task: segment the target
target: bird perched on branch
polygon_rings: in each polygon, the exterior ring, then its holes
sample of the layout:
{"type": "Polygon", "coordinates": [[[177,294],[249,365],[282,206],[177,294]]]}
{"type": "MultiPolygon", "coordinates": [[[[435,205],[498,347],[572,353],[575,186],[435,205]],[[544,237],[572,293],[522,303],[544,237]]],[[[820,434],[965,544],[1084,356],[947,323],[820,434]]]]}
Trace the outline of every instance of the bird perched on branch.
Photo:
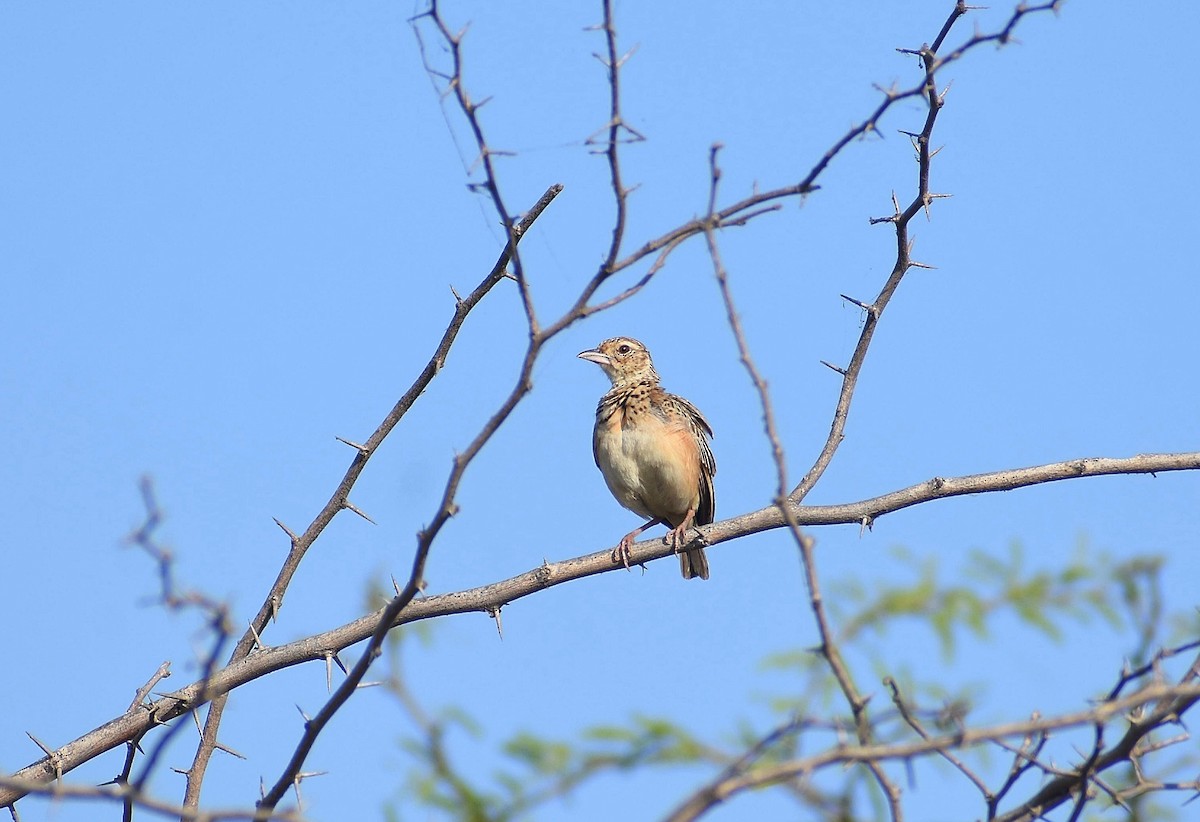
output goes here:
{"type": "Polygon", "coordinates": [[[626,337],[615,337],[577,355],[600,366],[613,384],[597,405],[593,444],[594,458],[612,494],[622,506],[650,520],[623,537],[613,553],[613,562],[622,562],[628,569],[631,544],[641,532],[661,521],[672,528],[664,539],[679,555],[683,578],[709,578],[709,569],[703,546],[686,549],[688,528],[713,522],[715,511],[714,484],[715,462],[708,440],[713,435],[710,425],[692,402],[661,389],[648,349],[639,341],[626,337]]]}

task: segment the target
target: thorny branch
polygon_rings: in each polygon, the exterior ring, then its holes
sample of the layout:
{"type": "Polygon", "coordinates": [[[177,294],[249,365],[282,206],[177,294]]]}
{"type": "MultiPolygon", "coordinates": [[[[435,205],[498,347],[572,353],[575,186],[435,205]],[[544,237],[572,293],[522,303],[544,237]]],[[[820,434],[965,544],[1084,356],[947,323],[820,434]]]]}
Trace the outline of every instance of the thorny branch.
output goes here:
{"type": "MultiPolygon", "coordinates": [[[[161,604],[172,610],[195,608],[203,613],[211,628],[212,646],[202,665],[201,694],[203,702],[208,700],[207,684],[232,633],[227,606],[195,591],[179,591],[174,578],[174,559],[171,551],[158,542],[157,531],[163,520],[151,480],[147,477],[142,479],[140,488],[146,512],[145,522],[127,539],[155,559],[159,569],[161,604]]],[[[162,724],[152,708],[148,708],[152,725],[127,742],[127,753],[122,771],[112,782],[126,788],[123,800],[123,819],[132,820],[134,806],[145,796],[146,785],[169,743],[185,726],[178,722],[159,738],[147,758],[139,778],[132,780],[131,776],[141,738],[155,724],[162,724]]],[[[144,702],[155,682],[169,675],[169,665],[164,663],[151,681],[138,691],[130,711],[145,707],[144,702]]]]}
{"type": "MultiPolygon", "coordinates": [[[[458,509],[454,499],[467,467],[531,387],[530,375],[537,350],[537,338],[535,334],[522,373],[510,395],[465,450],[456,455],[442,498],[430,524],[417,533],[417,546],[408,580],[402,589],[383,610],[365,648],[358,661],[316,716],[306,722],[303,736],[287,766],[277,781],[258,803],[261,808],[273,810],[289,787],[294,784],[302,766],[317,737],[334,715],[350,697],[361,682],[368,668],[381,652],[384,639],[400,613],[424,587],[423,575],[426,562],[434,541],[441,529],[458,509]]],[[[521,224],[510,231],[512,249],[540,212],[531,212],[521,224]]],[[[557,194],[561,187],[552,187],[543,198],[546,205],[557,194]]],[[[531,312],[528,321],[534,322],[531,312]]]]}
{"type": "MultiPolygon", "coordinates": [[[[448,76],[447,93],[454,97],[472,132],[484,173],[483,188],[488,192],[508,237],[505,252],[492,271],[499,281],[510,263],[520,292],[531,339],[520,375],[510,394],[464,451],[456,455],[441,499],[430,523],[417,534],[417,545],[408,581],[378,617],[378,623],[358,661],[316,716],[306,722],[302,738],[284,771],[259,802],[260,809],[274,809],[288,788],[295,784],[304,762],[319,734],[360,684],[369,667],[382,651],[383,641],[398,615],[424,587],[424,568],[434,541],[444,525],[457,511],[456,494],[467,467],[532,386],[531,379],[533,364],[547,337],[540,336],[531,292],[518,251],[519,240],[540,213],[561,190],[562,186],[553,186],[518,225],[511,219],[502,197],[493,158],[497,153],[488,146],[478,114],[481,105],[471,99],[463,79],[462,32],[453,32],[440,13],[436,0],[431,0],[429,11],[413,19],[414,24],[424,18],[430,19],[452,55],[452,71],[448,76]]],[[[426,69],[432,76],[435,72],[428,59],[418,28],[414,25],[426,69]]]]}
{"type": "MultiPolygon", "coordinates": [[[[412,23],[426,17],[431,20],[451,55],[452,67],[445,93],[454,97],[470,128],[478,153],[478,162],[484,170],[484,182],[478,186],[486,191],[506,233],[508,247],[512,249],[511,258],[514,279],[517,283],[531,334],[536,333],[537,323],[531,293],[521,262],[517,245],[518,236],[516,227],[505,205],[496,174],[494,158],[505,153],[491,148],[486,141],[483,128],[478,116],[480,109],[488,100],[477,103],[470,97],[464,80],[462,46],[465,30],[456,33],[451,30],[439,11],[438,0],[431,0],[428,12],[413,18],[412,23]]],[[[419,27],[413,25],[426,71],[432,76],[439,74],[430,64],[419,27]]]]}
{"type": "MultiPolygon", "coordinates": [[[[1200,656],[1197,656],[1174,688],[1164,688],[1161,694],[1129,706],[1135,710],[1121,711],[1127,727],[1117,741],[1106,747],[1104,739],[1108,716],[1100,714],[1091,723],[1095,729],[1094,745],[1084,762],[1074,768],[1053,772],[1043,768],[1049,779],[1037,793],[1011,810],[999,814],[989,805],[989,818],[1002,822],[1032,822],[1043,817],[1047,812],[1075,799],[1076,805],[1072,817],[1076,819],[1091,796],[1090,785],[1100,787],[1117,805],[1146,791],[1146,781],[1141,774],[1140,761],[1146,754],[1190,738],[1182,719],[1186,712],[1200,700],[1200,656]],[[1134,786],[1119,791],[1108,787],[1099,778],[1104,771],[1125,763],[1133,764],[1136,778],[1134,786]],[[1184,733],[1163,742],[1151,743],[1150,734],[1158,728],[1173,724],[1179,726],[1184,733]]],[[[1100,707],[1104,708],[1161,688],[1159,666],[1164,659],[1196,648],[1200,642],[1191,642],[1184,646],[1161,652],[1153,662],[1135,671],[1126,671],[1100,707]],[[1156,682],[1139,690],[1128,697],[1119,696],[1129,684],[1144,677],[1152,677],[1156,682]]],[[[1188,790],[1200,795],[1200,778],[1191,782],[1172,784],[1174,790],[1188,790]]]]}
{"type": "MultiPolygon", "coordinates": [[[[902,210],[893,194],[894,214],[873,222],[891,222],[895,227],[897,252],[892,272],[874,301],[870,305],[855,301],[865,312],[863,328],[848,366],[839,370],[843,380],[828,437],[814,464],[791,493],[792,501],[801,502],[817,483],[830,463],[843,438],[853,394],[878,322],[905,274],[910,268],[922,265],[912,260],[908,226],[912,218],[939,196],[931,193],[929,185],[931,133],[944,101],[937,88],[936,77],[939,70],[969,50],[987,42],[1006,42],[1012,30],[1023,17],[1036,12],[1056,10],[1057,0],[1037,6],[1018,5],[1002,31],[992,35],[977,34],[944,58],[937,53],[954,24],[969,8],[962,0],[958,1],[932,45],[916,50],[901,50],[921,56],[925,76],[919,87],[905,92],[905,96],[923,95],[927,105],[926,120],[920,132],[911,136],[917,153],[918,169],[918,190],[912,201],[902,210]]],[[[893,96],[889,92],[886,97],[889,102],[893,96]]]]}
{"type": "MultiPolygon", "coordinates": [[[[756,389],[763,413],[764,431],[772,450],[778,483],[774,503],[798,548],[809,597],[820,639],[819,651],[827,662],[853,714],[856,733],[861,744],[869,744],[872,739],[872,730],[866,711],[867,700],[860,694],[837,644],[834,640],[818,582],[813,551],[815,541],[801,530],[787,495],[788,484],[784,451],[779,437],[767,384],[751,356],[729,286],[727,273],[717,243],[714,215],[719,181],[721,174],[717,159],[720,146],[714,145],[710,152],[710,194],[708,212],[710,222],[705,234],[714,272],[726,310],[728,322],[735,337],[740,359],[756,389]]],[[[896,822],[901,819],[900,792],[878,763],[868,762],[866,766],[886,797],[892,819],[896,822]]]]}
{"type": "Polygon", "coordinates": [[[38,795],[60,800],[76,800],[133,806],[157,817],[178,819],[182,822],[234,822],[241,819],[250,822],[304,822],[303,817],[295,811],[283,811],[269,815],[261,814],[253,809],[239,808],[200,810],[162,801],[136,791],[132,786],[115,784],[93,786],[62,783],[31,783],[25,780],[0,775],[0,790],[19,791],[24,795],[38,795]]]}
{"type": "MultiPolygon", "coordinates": [[[[766,384],[751,358],[734,306],[714,235],[719,223],[715,218],[717,193],[720,171],[716,161],[718,146],[714,146],[710,156],[711,182],[708,214],[704,229],[715,272],[742,361],[755,385],[763,409],[766,434],[771,446],[779,482],[776,504],[799,550],[810,603],[820,639],[819,651],[827,662],[851,710],[859,743],[865,745],[872,741],[872,725],[867,710],[867,699],[862,696],[833,636],[817,577],[813,540],[802,533],[788,503],[801,501],[820,479],[841,442],[856,384],[877,324],[906,272],[916,264],[911,260],[908,224],[921,208],[927,209],[936,195],[930,193],[931,135],[944,100],[937,88],[935,74],[942,64],[937,53],[956,21],[967,12],[966,4],[959,0],[931,45],[918,50],[925,70],[921,91],[927,103],[927,115],[920,133],[911,136],[917,153],[918,181],[916,194],[908,207],[901,212],[898,203],[891,219],[896,231],[897,251],[892,273],[872,305],[860,304],[868,315],[848,369],[838,369],[844,378],[827,441],[815,463],[788,499],[786,495],[786,470],[783,451],[776,429],[766,384]]],[[[885,797],[893,820],[900,820],[899,790],[876,761],[866,763],[885,797]]],[[[1023,6],[1017,8],[1004,31],[1004,37],[1029,10],[1023,6]]]]}
{"type": "MultiPolygon", "coordinates": [[[[445,365],[450,351],[463,324],[472,310],[505,276],[516,243],[562,190],[561,184],[548,189],[514,229],[511,242],[504,248],[492,269],[476,288],[463,298],[456,298],[453,316],[426,366],[364,444],[349,444],[357,450],[348,469],[329,500],[302,534],[297,535],[279,523],[291,540],[291,546],[277,577],[262,605],[233,651],[230,664],[246,659],[258,646],[269,621],[274,618],[283,601],[284,595],[305,554],[337,514],[349,507],[349,494],[370,459],[388,434],[392,431],[445,365]]],[[[187,785],[184,804],[189,807],[197,807],[204,774],[213,751],[218,747],[217,732],[226,702],[225,691],[211,703],[194,762],[187,773],[187,785]]]]}
{"type": "MultiPolygon", "coordinates": [[[[1006,813],[996,815],[994,800],[1016,780],[1012,775],[1001,791],[988,798],[989,818],[1002,822],[1032,822],[1064,802],[1087,781],[1110,767],[1128,761],[1136,746],[1157,728],[1178,720],[1182,713],[1200,700],[1200,683],[1197,679],[1198,657],[1187,674],[1174,684],[1150,681],[1130,695],[1106,699],[1087,709],[1071,713],[980,728],[962,728],[953,733],[936,735],[920,734],[916,739],[875,745],[835,745],[813,755],[765,765],[743,772],[722,775],[687,799],[667,819],[671,822],[687,822],[742,792],[812,775],[820,770],[837,765],[862,762],[910,761],[929,755],[947,756],[991,743],[1008,748],[1008,738],[1023,738],[1019,758],[1052,777],[1047,785],[1031,799],[1006,813]],[[1052,732],[1111,723],[1126,723],[1128,728],[1120,741],[1080,767],[1063,770],[1038,762],[1037,751],[1052,732]]],[[[1199,782],[1178,784],[1180,790],[1200,790],[1199,782]]]]}
{"type": "Polygon", "coordinates": [[[620,68],[626,58],[619,55],[611,0],[602,0],[603,20],[601,28],[604,33],[606,50],[606,57],[597,56],[607,69],[610,98],[610,118],[607,127],[607,139],[604,144],[604,152],[609,169],[615,207],[612,237],[609,248],[601,267],[601,272],[610,275],[616,271],[614,265],[620,252],[626,227],[628,190],[623,185],[620,165],[619,150],[622,132],[628,132],[636,141],[644,138],[624,122],[621,113],[620,68]]]}

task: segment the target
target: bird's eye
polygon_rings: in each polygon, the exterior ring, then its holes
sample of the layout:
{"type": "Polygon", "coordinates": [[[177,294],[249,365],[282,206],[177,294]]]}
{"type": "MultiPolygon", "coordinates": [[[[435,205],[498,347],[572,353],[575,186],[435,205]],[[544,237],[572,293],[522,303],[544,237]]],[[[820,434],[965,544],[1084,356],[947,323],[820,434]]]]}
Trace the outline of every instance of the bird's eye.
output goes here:
{"type": "Polygon", "coordinates": [[[618,349],[618,353],[623,355],[631,352],[631,347],[627,344],[622,344],[618,349]]]}

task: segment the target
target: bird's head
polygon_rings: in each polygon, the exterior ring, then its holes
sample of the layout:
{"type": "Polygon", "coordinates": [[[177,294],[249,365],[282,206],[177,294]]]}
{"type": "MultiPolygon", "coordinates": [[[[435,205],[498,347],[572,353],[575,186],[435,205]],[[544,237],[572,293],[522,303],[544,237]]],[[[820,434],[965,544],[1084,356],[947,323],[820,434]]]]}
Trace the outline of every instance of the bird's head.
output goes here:
{"type": "Polygon", "coordinates": [[[635,339],[627,337],[616,337],[604,341],[595,348],[581,352],[578,357],[597,364],[602,368],[615,386],[628,385],[648,380],[657,383],[659,378],[654,368],[649,351],[642,343],[635,339]]]}

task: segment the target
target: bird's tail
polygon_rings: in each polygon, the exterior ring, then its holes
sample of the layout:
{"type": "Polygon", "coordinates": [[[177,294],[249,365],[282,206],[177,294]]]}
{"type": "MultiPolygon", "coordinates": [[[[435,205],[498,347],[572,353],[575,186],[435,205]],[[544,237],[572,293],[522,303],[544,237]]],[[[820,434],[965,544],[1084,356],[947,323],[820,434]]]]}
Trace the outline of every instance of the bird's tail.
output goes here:
{"type": "Polygon", "coordinates": [[[698,578],[706,580],[709,578],[709,568],[704,548],[694,548],[679,553],[682,575],[685,579],[698,578]]]}

